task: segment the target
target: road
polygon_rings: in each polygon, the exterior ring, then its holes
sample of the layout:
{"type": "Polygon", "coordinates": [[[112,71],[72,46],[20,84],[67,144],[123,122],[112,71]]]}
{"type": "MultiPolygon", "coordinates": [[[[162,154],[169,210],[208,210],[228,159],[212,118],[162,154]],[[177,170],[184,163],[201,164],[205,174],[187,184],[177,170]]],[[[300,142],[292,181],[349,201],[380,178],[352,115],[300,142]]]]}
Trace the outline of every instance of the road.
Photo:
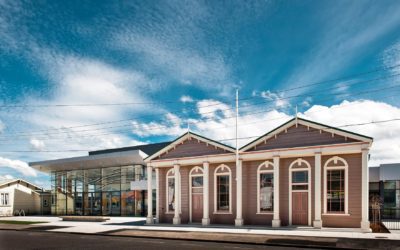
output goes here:
{"type": "Polygon", "coordinates": [[[254,249],[297,249],[295,248],[268,246],[224,243],[204,242],[196,241],[174,240],[155,239],[111,236],[74,234],[66,233],[43,232],[23,231],[0,230],[0,250],[17,249],[64,249],[68,250],[73,249],[109,249],[113,250],[124,249],[138,249],[142,250],[149,249],[167,250],[169,249],[173,250],[190,249],[190,250],[199,249],[215,250],[220,249],[233,249],[237,250],[254,249]]]}

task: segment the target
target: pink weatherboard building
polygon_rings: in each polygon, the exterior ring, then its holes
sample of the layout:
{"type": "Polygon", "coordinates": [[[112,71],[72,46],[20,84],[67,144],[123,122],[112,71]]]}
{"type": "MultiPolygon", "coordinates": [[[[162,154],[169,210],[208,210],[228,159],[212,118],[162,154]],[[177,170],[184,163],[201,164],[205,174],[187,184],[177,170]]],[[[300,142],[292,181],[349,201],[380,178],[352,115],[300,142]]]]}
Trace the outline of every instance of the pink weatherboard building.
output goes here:
{"type": "MultiPolygon", "coordinates": [[[[295,118],[242,147],[239,151],[239,164],[236,164],[236,153],[234,148],[190,132],[185,134],[155,153],[145,159],[149,175],[155,170],[156,202],[156,223],[168,223],[179,224],[198,223],[204,225],[214,224],[249,225],[262,225],[276,227],[295,225],[312,226],[316,228],[327,227],[343,227],[369,229],[368,210],[368,154],[373,138],[299,118],[295,118]]],[[[153,223],[153,204],[149,203],[147,223],[153,223]]],[[[152,189],[152,178],[148,178],[148,188],[152,189]]],[[[149,200],[153,200],[153,192],[147,192],[149,200]]]]}

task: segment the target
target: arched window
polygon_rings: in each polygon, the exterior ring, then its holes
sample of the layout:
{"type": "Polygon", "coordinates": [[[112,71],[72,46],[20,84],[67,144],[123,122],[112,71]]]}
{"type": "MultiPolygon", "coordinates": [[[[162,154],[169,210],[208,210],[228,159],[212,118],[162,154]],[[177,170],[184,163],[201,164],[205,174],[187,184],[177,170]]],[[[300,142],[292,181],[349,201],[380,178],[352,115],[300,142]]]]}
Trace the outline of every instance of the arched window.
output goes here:
{"type": "Polygon", "coordinates": [[[334,156],[326,161],[324,168],[324,213],[333,214],[348,214],[348,166],[347,162],[342,157],[334,156]]]}
{"type": "MultiPolygon", "coordinates": [[[[166,177],[166,211],[167,213],[171,213],[175,211],[175,200],[180,198],[181,193],[180,195],[180,191],[179,187],[177,187],[175,179],[175,173],[174,168],[172,168],[167,172],[166,177]],[[175,197],[175,188],[178,188],[179,197],[175,197]]],[[[180,172],[179,174],[179,183],[181,179],[181,177],[180,172]]],[[[179,208],[180,213],[181,212],[181,208],[179,208]]]]}
{"type": "Polygon", "coordinates": [[[274,185],[273,187],[274,177],[273,170],[274,166],[272,162],[266,161],[259,165],[257,172],[257,213],[269,213],[273,212],[273,207],[274,185]]]}
{"type": "Polygon", "coordinates": [[[230,168],[226,165],[222,164],[215,169],[214,176],[214,209],[215,213],[232,213],[232,179],[231,172],[230,168]]]}

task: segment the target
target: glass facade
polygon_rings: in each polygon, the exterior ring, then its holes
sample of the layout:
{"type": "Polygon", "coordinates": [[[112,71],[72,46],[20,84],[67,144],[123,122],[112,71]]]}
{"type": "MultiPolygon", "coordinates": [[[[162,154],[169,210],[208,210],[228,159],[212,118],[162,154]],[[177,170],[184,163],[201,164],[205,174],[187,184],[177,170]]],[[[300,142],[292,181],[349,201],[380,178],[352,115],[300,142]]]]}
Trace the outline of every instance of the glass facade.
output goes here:
{"type": "MultiPolygon", "coordinates": [[[[131,182],[139,182],[147,179],[146,172],[143,165],[133,165],[129,166],[123,166],[82,170],[59,171],[51,173],[52,197],[52,204],[51,209],[53,215],[95,215],[118,216],[147,216],[147,191],[146,187],[139,189],[135,184],[135,190],[131,190],[131,182]]],[[[153,190],[153,203],[155,203],[155,190],[153,190]]]]}

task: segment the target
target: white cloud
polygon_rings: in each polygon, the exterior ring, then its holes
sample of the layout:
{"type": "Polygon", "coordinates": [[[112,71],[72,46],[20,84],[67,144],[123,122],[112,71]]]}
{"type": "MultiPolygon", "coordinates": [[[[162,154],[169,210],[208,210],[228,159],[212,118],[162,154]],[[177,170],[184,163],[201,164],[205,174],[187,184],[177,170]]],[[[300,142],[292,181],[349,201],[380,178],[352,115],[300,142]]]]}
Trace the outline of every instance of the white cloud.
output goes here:
{"type": "Polygon", "coordinates": [[[2,176],[4,175],[0,175],[0,182],[3,182],[15,179],[14,176],[7,174],[6,175],[2,176]]]}
{"type": "Polygon", "coordinates": [[[44,141],[32,138],[30,141],[31,147],[35,150],[41,151],[42,150],[45,148],[45,144],[44,141]]]}
{"type": "MultiPolygon", "coordinates": [[[[340,126],[348,124],[366,123],[367,122],[387,120],[400,118],[400,108],[382,102],[378,102],[367,100],[360,100],[351,102],[344,101],[338,105],[334,105],[330,107],[315,105],[309,109],[304,114],[305,118],[315,121],[334,126],[340,126]]],[[[400,127],[398,121],[383,123],[358,126],[343,127],[343,129],[351,131],[373,137],[374,139],[373,145],[370,152],[371,158],[369,165],[377,165],[381,163],[385,163],[400,162],[400,127]]]]}
{"type": "Polygon", "coordinates": [[[32,168],[25,162],[18,160],[13,160],[6,158],[0,157],[0,167],[9,168],[16,170],[26,176],[37,176],[37,175],[36,171],[32,168]]]}
{"type": "MultiPolygon", "coordinates": [[[[284,99],[284,93],[275,93],[269,90],[265,91],[261,91],[259,94],[261,97],[267,100],[275,102],[273,106],[276,108],[286,108],[291,106],[291,105],[287,99],[284,99]]],[[[258,92],[254,92],[254,90],[252,94],[254,96],[258,95],[258,92]]]]}
{"type": "Polygon", "coordinates": [[[194,102],[193,98],[191,96],[183,95],[182,97],[181,95],[180,101],[184,103],[190,102],[194,102]]]}
{"type": "MultiPolygon", "coordinates": [[[[344,101],[337,105],[329,106],[315,105],[299,115],[307,119],[332,126],[339,126],[400,118],[400,108],[385,103],[368,100],[359,100],[357,101],[344,101]]],[[[370,153],[371,155],[370,166],[386,163],[400,162],[400,128],[399,121],[392,122],[346,127],[341,127],[343,129],[368,136],[373,137],[374,141],[370,153]]],[[[228,108],[228,105],[214,100],[203,100],[198,103],[198,113],[203,112],[212,112],[209,114],[203,114],[197,119],[191,119],[191,130],[215,140],[232,139],[223,142],[230,145],[234,145],[235,131],[235,119],[231,110],[218,113],[218,110],[228,108]],[[219,104],[219,106],[214,106],[204,107],[205,105],[219,104]]],[[[277,127],[293,117],[282,111],[277,110],[264,113],[239,116],[239,137],[244,139],[239,139],[239,147],[254,139],[254,136],[259,136],[277,127]]],[[[174,118],[174,122],[142,124],[138,122],[134,124],[135,129],[142,131],[142,136],[156,135],[167,136],[177,136],[182,134],[185,130],[185,126],[182,125],[183,121],[171,114],[170,120],[174,118]]]]}
{"type": "Polygon", "coordinates": [[[165,122],[152,122],[144,123],[137,121],[132,122],[133,129],[133,133],[143,137],[152,136],[161,136],[165,135],[172,136],[179,136],[183,134],[183,133],[187,131],[187,124],[185,129],[183,122],[179,117],[173,114],[169,113],[164,116],[165,122]]]}

